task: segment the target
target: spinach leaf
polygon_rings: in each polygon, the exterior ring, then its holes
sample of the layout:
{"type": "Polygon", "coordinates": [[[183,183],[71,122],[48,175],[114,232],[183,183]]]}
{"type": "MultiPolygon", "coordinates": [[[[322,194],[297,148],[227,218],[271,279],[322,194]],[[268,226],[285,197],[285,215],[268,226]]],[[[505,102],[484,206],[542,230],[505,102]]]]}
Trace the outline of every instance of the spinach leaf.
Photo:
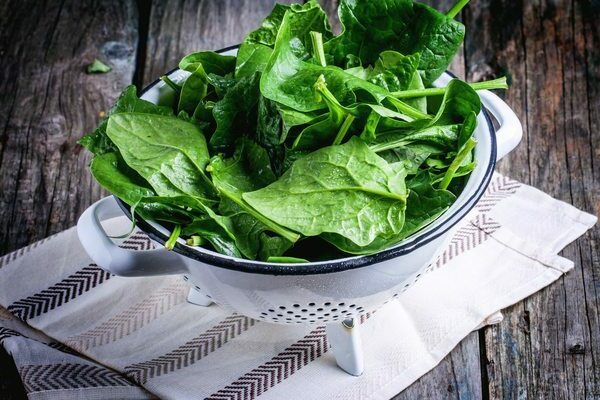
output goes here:
{"type": "Polygon", "coordinates": [[[438,146],[448,151],[455,150],[457,145],[459,132],[462,126],[458,125],[434,125],[422,129],[389,131],[378,135],[376,141],[370,145],[371,149],[377,153],[406,145],[410,143],[418,142],[438,146]]]}
{"type": "MultiPolygon", "coordinates": [[[[404,99],[405,103],[424,113],[427,113],[427,96],[417,97],[409,99],[404,99]]],[[[425,87],[422,80],[421,75],[417,72],[415,72],[411,80],[405,90],[413,90],[424,89],[425,87]]]]}
{"type": "Polygon", "coordinates": [[[432,120],[421,120],[408,123],[388,118],[382,121],[378,127],[379,131],[376,138],[371,140],[374,144],[370,147],[375,151],[379,152],[416,142],[422,142],[440,146],[448,151],[456,151],[471,137],[476,125],[476,115],[481,111],[481,101],[476,92],[467,84],[454,78],[448,85],[437,112],[432,120]]]}
{"type": "Polygon", "coordinates": [[[139,199],[132,208],[132,215],[139,214],[145,219],[166,222],[176,224],[189,224],[195,219],[197,214],[188,208],[181,206],[179,198],[155,196],[147,196],[139,199]]]}
{"type": "Polygon", "coordinates": [[[215,103],[212,113],[217,125],[216,129],[210,140],[210,145],[214,151],[226,151],[234,145],[237,140],[246,134],[254,133],[256,129],[256,113],[259,97],[259,86],[260,74],[256,73],[252,75],[242,78],[225,94],[224,98],[215,103]]]}
{"type": "Polygon", "coordinates": [[[206,214],[197,217],[191,222],[187,224],[183,227],[182,234],[184,236],[190,236],[197,235],[208,241],[213,246],[215,250],[222,254],[234,257],[243,258],[243,255],[237,247],[233,234],[223,227],[224,220],[231,224],[231,221],[224,218],[219,223],[211,216],[206,214]]]}
{"type": "Polygon", "coordinates": [[[210,181],[205,175],[204,170],[209,161],[209,154],[203,134],[197,126],[173,116],[166,116],[135,113],[120,113],[110,116],[107,127],[107,134],[117,147],[126,163],[146,180],[159,196],[172,196],[187,195],[199,198],[208,199],[214,196],[214,189],[210,181]]]}
{"type": "Polygon", "coordinates": [[[263,187],[275,180],[275,176],[272,172],[269,159],[265,150],[249,140],[242,140],[233,157],[228,159],[217,156],[212,159],[209,168],[214,184],[221,196],[219,211],[232,220],[232,229],[238,248],[249,258],[256,258],[261,246],[261,233],[269,231],[281,236],[291,243],[295,242],[299,237],[296,233],[289,230],[257,212],[244,201],[242,197],[243,192],[252,191],[263,187]]]}
{"type": "Polygon", "coordinates": [[[312,47],[310,37],[310,32],[312,31],[321,33],[325,39],[329,39],[333,36],[327,16],[316,0],[309,0],[304,5],[296,4],[288,5],[276,4],[272,12],[263,22],[260,28],[252,32],[245,38],[244,43],[259,44],[273,48],[276,42],[278,33],[286,15],[291,19],[293,28],[292,34],[296,41],[292,44],[294,53],[304,59],[308,58],[312,52],[312,47]]]}
{"type": "Polygon", "coordinates": [[[280,257],[286,252],[291,249],[294,244],[288,240],[280,236],[270,236],[267,232],[263,232],[260,236],[260,248],[257,258],[264,261],[268,261],[272,257],[280,257]]]}
{"type": "Polygon", "coordinates": [[[411,180],[406,182],[409,190],[406,206],[404,223],[401,231],[394,235],[386,237],[382,236],[378,237],[369,244],[364,246],[359,246],[346,238],[330,235],[325,238],[341,250],[348,253],[358,255],[372,254],[393,246],[402,240],[433,222],[453,203],[456,197],[450,191],[435,189],[432,185],[431,180],[427,171],[421,172],[411,180]]]}
{"type": "Polygon", "coordinates": [[[408,88],[417,70],[420,58],[420,54],[405,56],[395,51],[386,50],[380,54],[367,78],[371,82],[376,84],[391,92],[405,90],[408,88]]]}
{"type": "Polygon", "coordinates": [[[236,57],[224,55],[210,51],[204,51],[189,54],[182,59],[179,64],[179,68],[191,72],[196,71],[199,66],[202,66],[207,75],[211,73],[223,76],[233,72],[236,64],[236,57]]]}
{"type": "Polygon", "coordinates": [[[141,198],[155,195],[154,191],[148,185],[138,174],[127,166],[119,154],[115,152],[100,154],[94,157],[90,165],[91,172],[96,180],[106,189],[130,205],[138,203],[141,198]]]}
{"type": "Polygon", "coordinates": [[[379,236],[388,236],[399,233],[402,228],[407,195],[404,181],[405,171],[401,168],[393,168],[369,149],[359,138],[355,137],[343,145],[322,148],[297,160],[281,178],[263,189],[243,194],[243,199],[258,212],[279,224],[308,236],[315,236],[324,233],[333,233],[346,238],[361,246],[367,245],[379,236]]]}
{"type": "Polygon", "coordinates": [[[232,74],[235,68],[236,58],[232,56],[225,56],[212,52],[196,52],[188,55],[181,60],[178,66],[182,69],[192,73],[185,81],[182,87],[179,98],[178,111],[186,111],[190,116],[194,114],[197,106],[206,95],[208,91],[208,86],[209,82],[215,85],[221,82],[214,78],[210,80],[209,75],[224,76],[228,74],[232,74]]]}
{"type": "Polygon", "coordinates": [[[168,115],[173,115],[173,111],[167,107],[159,106],[144,100],[138,98],[136,87],[131,85],[124,89],[114,105],[109,112],[107,118],[102,121],[98,127],[91,133],[83,137],[77,142],[95,154],[103,154],[109,152],[115,151],[115,146],[106,134],[106,129],[108,122],[108,117],[115,114],[127,112],[145,113],[149,114],[168,115]]]}
{"type": "Polygon", "coordinates": [[[200,63],[189,77],[185,80],[179,97],[178,108],[178,112],[185,112],[191,115],[193,115],[197,106],[207,94],[208,86],[208,77],[203,67],[200,63]]]}
{"type": "Polygon", "coordinates": [[[373,64],[382,51],[391,50],[404,54],[420,53],[419,69],[425,85],[429,85],[443,73],[450,63],[464,39],[464,26],[460,23],[428,6],[408,0],[385,0],[365,1],[341,0],[339,13],[343,28],[342,34],[325,43],[325,50],[332,55],[336,65],[340,66],[345,65],[348,55],[358,56],[364,66],[373,64]]]}
{"type": "Polygon", "coordinates": [[[235,78],[238,79],[252,75],[256,72],[263,72],[272,53],[272,48],[259,43],[243,43],[238,50],[235,71],[235,78]]]}
{"type": "Polygon", "coordinates": [[[445,190],[437,189],[433,187],[430,174],[426,171],[422,171],[406,183],[410,191],[407,201],[405,224],[401,233],[401,237],[407,237],[433,222],[445,211],[452,205],[456,198],[451,192],[445,190]]]}
{"type": "Polygon", "coordinates": [[[419,144],[402,146],[378,153],[383,158],[389,163],[403,163],[408,175],[415,175],[418,173],[419,169],[429,158],[433,154],[437,152],[444,152],[437,147],[436,147],[420,143],[419,144]]]}
{"type": "MultiPolygon", "coordinates": [[[[479,114],[481,107],[481,100],[475,90],[469,85],[457,79],[454,79],[449,82],[436,115],[428,123],[429,126],[438,125],[446,125],[459,123],[463,123],[468,117],[472,118],[472,114],[479,114]]],[[[470,125],[474,131],[474,122],[469,122],[470,125]]]]}
{"type": "Polygon", "coordinates": [[[285,153],[286,149],[284,143],[291,128],[297,124],[302,124],[304,120],[312,120],[312,116],[290,110],[289,112],[284,111],[278,104],[260,95],[258,107],[258,113],[256,131],[256,142],[266,149],[270,158],[272,169],[278,177],[283,173],[285,153]]]}
{"type": "Polygon", "coordinates": [[[111,67],[98,59],[94,59],[92,63],[87,66],[86,71],[88,74],[107,73],[111,71],[112,69],[111,67]]]}
{"type": "Polygon", "coordinates": [[[278,31],[285,15],[288,10],[290,10],[290,6],[278,3],[276,3],[269,16],[266,17],[259,28],[249,33],[244,40],[244,43],[257,44],[261,44],[272,48],[275,43],[278,31]]]}

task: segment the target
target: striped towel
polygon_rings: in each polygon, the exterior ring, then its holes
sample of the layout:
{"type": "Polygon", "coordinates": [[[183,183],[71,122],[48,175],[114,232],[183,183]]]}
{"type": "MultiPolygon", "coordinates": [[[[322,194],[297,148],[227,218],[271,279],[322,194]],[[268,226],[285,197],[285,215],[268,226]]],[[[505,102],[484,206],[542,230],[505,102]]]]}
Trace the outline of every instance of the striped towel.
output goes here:
{"type": "MultiPolygon", "coordinates": [[[[223,311],[218,306],[200,307],[185,302],[189,286],[180,276],[132,278],[115,277],[91,262],[79,244],[74,228],[0,258],[0,342],[14,359],[29,398],[36,399],[142,399],[156,397],[170,399],[330,399],[384,399],[392,397],[435,366],[472,330],[501,320],[500,310],[543,288],[574,267],[572,262],[556,254],[596,223],[596,218],[533,188],[496,174],[481,201],[462,223],[444,251],[411,288],[374,313],[360,319],[365,357],[365,373],[357,378],[338,369],[325,337],[325,326],[273,325],[223,311]]],[[[153,246],[144,233],[136,232],[121,245],[142,250],[153,246]]],[[[108,221],[111,229],[121,232],[129,227],[124,217],[108,221]]]]}

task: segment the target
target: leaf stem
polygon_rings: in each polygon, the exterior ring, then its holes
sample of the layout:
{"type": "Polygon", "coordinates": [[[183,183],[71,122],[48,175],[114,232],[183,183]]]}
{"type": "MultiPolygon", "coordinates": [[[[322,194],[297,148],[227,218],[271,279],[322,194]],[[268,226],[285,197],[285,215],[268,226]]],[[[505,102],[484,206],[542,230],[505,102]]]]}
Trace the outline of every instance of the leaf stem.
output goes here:
{"type": "MultiPolygon", "coordinates": [[[[398,99],[405,99],[429,96],[443,95],[446,91],[446,87],[430,88],[410,90],[392,92],[391,95],[398,99]]],[[[505,89],[509,88],[505,76],[497,79],[482,82],[470,83],[468,84],[475,90],[505,89]]]]}
{"type": "Polygon", "coordinates": [[[170,251],[171,250],[173,249],[181,233],[182,228],[180,224],[176,225],[168,239],[165,243],[165,245],[166,249],[170,251]]]}
{"type": "Polygon", "coordinates": [[[203,238],[197,235],[194,235],[187,239],[186,244],[190,246],[200,246],[205,243],[204,242],[203,238]]]}
{"type": "Polygon", "coordinates": [[[324,52],[323,42],[323,38],[321,32],[311,31],[310,33],[313,51],[313,57],[319,62],[322,67],[326,67],[326,60],[324,52]]]}
{"type": "Polygon", "coordinates": [[[456,172],[466,157],[468,156],[475,146],[477,142],[472,138],[468,140],[452,162],[445,174],[441,182],[439,187],[444,190],[448,187],[454,177],[456,172]]]}
{"type": "Polygon", "coordinates": [[[431,119],[432,116],[424,113],[413,107],[397,99],[392,93],[390,96],[387,96],[387,100],[395,106],[398,112],[400,112],[411,118],[416,119],[431,119]]]}
{"type": "Polygon", "coordinates": [[[398,140],[396,140],[384,143],[378,143],[368,147],[373,151],[373,152],[378,153],[399,147],[403,145],[411,142],[410,140],[402,139],[398,140]]]}
{"type": "Polygon", "coordinates": [[[164,75],[159,78],[168,86],[172,89],[177,93],[180,93],[181,91],[181,87],[170,79],[168,76],[164,75]]]}
{"type": "Polygon", "coordinates": [[[347,115],[342,124],[332,144],[333,145],[337,145],[341,144],[346,134],[349,129],[355,118],[355,116],[351,114],[347,114],[347,115]]]}
{"type": "Polygon", "coordinates": [[[446,14],[447,17],[451,18],[455,18],[460,12],[469,2],[471,0],[458,0],[446,14]]]}

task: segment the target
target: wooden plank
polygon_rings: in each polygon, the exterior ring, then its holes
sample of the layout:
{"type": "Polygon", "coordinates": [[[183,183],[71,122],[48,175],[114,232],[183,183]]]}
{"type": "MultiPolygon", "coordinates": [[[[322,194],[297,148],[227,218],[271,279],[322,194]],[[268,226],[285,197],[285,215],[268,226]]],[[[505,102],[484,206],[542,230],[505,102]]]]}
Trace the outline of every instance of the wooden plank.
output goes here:
{"type": "Polygon", "coordinates": [[[87,169],[90,155],[75,143],[78,139],[97,124],[100,112],[107,110],[122,88],[131,81],[137,42],[137,13],[134,2],[86,1],[67,0],[59,2],[15,1],[0,1],[0,92],[2,96],[0,109],[0,255],[74,225],[84,209],[101,195],[99,187],[92,179],[87,169]],[[113,66],[113,71],[103,75],[85,75],[84,69],[96,56],[113,66]]]}
{"type": "Polygon", "coordinates": [[[432,370],[423,376],[402,392],[393,398],[393,400],[434,399],[480,399],[482,393],[479,360],[479,340],[477,331],[468,336],[432,370]]]}
{"type": "MultiPolygon", "coordinates": [[[[600,138],[599,81],[600,31],[596,22],[600,9],[595,2],[540,1],[533,2],[491,1],[485,0],[467,12],[467,23],[477,23],[481,30],[468,36],[466,49],[468,76],[474,79],[504,72],[512,77],[513,85],[507,95],[507,102],[519,113],[525,128],[524,141],[514,154],[500,164],[500,170],[587,211],[598,214],[600,208],[598,159],[598,142],[600,138]]],[[[600,285],[598,245],[599,229],[595,228],[583,238],[566,248],[562,254],[575,262],[575,269],[551,286],[505,312],[506,319],[501,325],[485,330],[485,345],[490,398],[518,398],[571,399],[599,398],[599,352],[600,330],[598,306],[600,285]]]]}
{"type": "MultiPolygon", "coordinates": [[[[81,135],[94,128],[99,119],[99,113],[108,109],[122,88],[130,83],[137,44],[137,13],[134,2],[63,1],[42,3],[36,1],[9,0],[0,2],[0,104],[0,255],[72,226],[86,207],[101,196],[102,192],[87,170],[89,155],[75,143],[81,135]],[[96,57],[113,66],[113,71],[105,75],[86,76],[83,68],[96,57]]],[[[8,399],[26,398],[11,358],[1,349],[0,361],[0,398],[8,399]]]]}
{"type": "MultiPolygon", "coordinates": [[[[143,83],[149,84],[166,72],[177,66],[180,59],[191,52],[205,50],[216,50],[240,43],[248,32],[257,28],[260,24],[263,18],[269,14],[276,0],[246,0],[200,1],[180,0],[173,2],[165,2],[156,0],[152,2],[143,83]]],[[[290,3],[286,0],[279,3],[290,3]]]]}

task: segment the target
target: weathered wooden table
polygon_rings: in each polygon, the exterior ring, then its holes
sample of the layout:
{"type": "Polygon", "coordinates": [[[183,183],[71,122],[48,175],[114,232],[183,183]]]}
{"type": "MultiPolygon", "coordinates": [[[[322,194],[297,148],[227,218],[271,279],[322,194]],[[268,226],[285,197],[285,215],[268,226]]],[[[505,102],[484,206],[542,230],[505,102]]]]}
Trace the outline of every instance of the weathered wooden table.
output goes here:
{"type": "MultiPolygon", "coordinates": [[[[141,88],[175,66],[182,55],[199,49],[216,49],[238,43],[271,9],[273,0],[153,1],[99,1],[83,0],[41,1],[7,0],[0,1],[0,255],[74,225],[83,209],[104,194],[86,170],[91,156],[75,143],[80,137],[94,127],[124,86],[133,82],[141,88]],[[113,71],[103,75],[86,75],[83,68],[97,56],[113,66],[113,71]]],[[[525,129],[523,141],[516,151],[499,164],[500,171],[589,212],[600,213],[600,1],[596,0],[472,0],[461,16],[468,29],[464,50],[450,68],[458,75],[474,81],[506,74],[513,84],[505,99],[518,112],[525,129]]],[[[563,255],[575,261],[576,268],[554,284],[506,311],[503,323],[472,333],[435,368],[396,398],[487,398],[600,399],[600,228],[596,228],[563,251],[563,255]]],[[[20,398],[24,396],[10,358],[4,353],[0,358],[0,398],[20,398]]],[[[428,2],[447,10],[453,0],[428,2]]],[[[323,1],[324,6],[334,14],[336,1],[323,1]]]]}

